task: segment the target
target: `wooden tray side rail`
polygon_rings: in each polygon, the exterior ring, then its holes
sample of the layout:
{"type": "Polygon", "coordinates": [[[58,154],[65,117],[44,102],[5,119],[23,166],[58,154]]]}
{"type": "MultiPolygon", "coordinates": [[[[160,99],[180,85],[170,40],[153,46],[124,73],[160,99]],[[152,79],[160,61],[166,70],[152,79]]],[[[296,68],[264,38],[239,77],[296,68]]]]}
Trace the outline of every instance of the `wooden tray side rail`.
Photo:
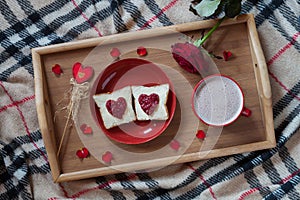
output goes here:
{"type": "Polygon", "coordinates": [[[260,88],[260,96],[261,104],[263,111],[263,116],[268,144],[267,145],[268,148],[273,148],[276,144],[274,133],[274,124],[273,120],[266,120],[268,119],[273,119],[272,99],[272,95],[267,65],[265,59],[259,40],[258,34],[256,30],[254,18],[252,14],[247,21],[249,31],[250,45],[254,60],[253,59],[254,65],[254,70],[256,73],[258,87],[260,88]]]}
{"type": "Polygon", "coordinates": [[[32,48],[32,52],[34,71],[35,91],[38,120],[42,134],[42,135],[47,153],[48,159],[50,166],[53,179],[56,182],[59,177],[61,173],[59,162],[56,156],[57,149],[56,144],[54,131],[53,127],[53,123],[52,119],[53,119],[49,103],[49,98],[47,89],[46,85],[47,85],[44,74],[44,70],[43,70],[41,57],[43,54],[37,50],[33,49],[32,48]]]}

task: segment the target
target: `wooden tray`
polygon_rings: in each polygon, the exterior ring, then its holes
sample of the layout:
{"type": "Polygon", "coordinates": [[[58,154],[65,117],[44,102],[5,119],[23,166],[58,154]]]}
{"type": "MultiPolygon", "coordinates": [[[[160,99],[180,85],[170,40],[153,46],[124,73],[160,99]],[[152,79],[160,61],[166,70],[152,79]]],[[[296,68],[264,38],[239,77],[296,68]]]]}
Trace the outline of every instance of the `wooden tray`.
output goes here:
{"type": "Polygon", "coordinates": [[[217,55],[222,55],[223,50],[230,50],[234,56],[228,61],[214,59],[221,73],[233,77],[241,86],[245,94],[245,105],[251,109],[253,114],[250,118],[241,117],[233,124],[222,129],[219,137],[216,128],[208,127],[201,123],[192,112],[191,103],[192,89],[201,78],[199,75],[191,74],[181,69],[171,56],[170,49],[173,43],[186,40],[185,35],[199,38],[201,30],[208,30],[217,22],[213,20],[201,21],[143,31],[133,32],[38,48],[32,50],[35,79],[36,102],[39,122],[49,160],[54,182],[69,181],[128,171],[135,172],[180,163],[270,148],[275,147],[271,94],[270,85],[265,61],[252,15],[242,15],[234,19],[225,20],[219,28],[205,44],[205,48],[217,55]],[[113,47],[119,48],[122,54],[120,58],[138,58],[136,51],[137,46],[145,46],[148,50],[148,55],[142,58],[155,63],[164,71],[174,84],[177,98],[177,105],[174,117],[170,125],[162,135],[147,143],[136,145],[127,145],[114,142],[107,138],[91,116],[90,101],[85,100],[81,101],[78,117],[75,124],[69,126],[58,159],[56,155],[66,121],[67,112],[58,110],[68,104],[69,99],[64,99],[66,93],[71,87],[69,82],[72,77],[72,66],[76,61],[93,67],[95,71],[95,76],[90,82],[91,86],[100,72],[108,66],[113,60],[109,53],[113,47]],[[91,156],[82,160],[76,157],[76,151],[84,146],[89,149],[91,156]],[[89,136],[82,134],[79,127],[83,123],[89,124],[93,130],[93,134],[89,136]],[[113,159],[111,164],[107,164],[100,159],[105,151],[112,151],[113,159]],[[61,64],[64,73],[59,77],[55,76],[51,70],[54,64],[61,64]],[[196,136],[196,132],[201,129],[208,133],[205,140],[199,140],[196,136]],[[178,151],[171,148],[169,144],[173,140],[177,140],[181,146],[178,151]]]}

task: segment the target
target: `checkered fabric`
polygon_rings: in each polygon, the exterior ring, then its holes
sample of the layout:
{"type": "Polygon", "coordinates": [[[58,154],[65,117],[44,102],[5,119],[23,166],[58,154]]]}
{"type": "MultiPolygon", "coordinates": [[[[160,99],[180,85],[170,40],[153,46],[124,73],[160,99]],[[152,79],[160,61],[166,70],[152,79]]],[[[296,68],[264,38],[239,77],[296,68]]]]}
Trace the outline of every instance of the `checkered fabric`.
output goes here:
{"type": "Polygon", "coordinates": [[[300,133],[299,129],[300,121],[300,35],[300,0],[294,0],[251,0],[243,1],[242,13],[253,13],[268,66],[273,95],[273,108],[277,145],[274,149],[254,152],[171,166],[154,172],[136,174],[132,173],[124,173],[100,177],[93,179],[56,184],[52,182],[47,156],[38,123],[36,113],[32,62],[30,48],[119,33],[125,31],[135,31],[199,20],[199,18],[188,11],[190,1],[182,0],[49,0],[44,1],[34,0],[0,0],[0,114],[0,199],[121,199],[267,199],[300,199],[300,133]]]}

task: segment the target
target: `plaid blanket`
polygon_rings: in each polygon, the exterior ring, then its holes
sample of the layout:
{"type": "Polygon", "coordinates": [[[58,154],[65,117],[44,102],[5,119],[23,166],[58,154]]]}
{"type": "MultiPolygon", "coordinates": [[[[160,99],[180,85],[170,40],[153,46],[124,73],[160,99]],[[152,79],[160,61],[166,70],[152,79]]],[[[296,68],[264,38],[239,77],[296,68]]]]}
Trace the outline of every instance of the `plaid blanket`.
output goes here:
{"type": "Polygon", "coordinates": [[[119,33],[125,31],[132,31],[193,21],[201,20],[188,11],[190,2],[183,0],[50,0],[45,1],[31,0],[0,0],[0,30],[0,174],[0,199],[158,199],[294,199],[300,199],[300,130],[300,65],[300,0],[271,0],[263,1],[247,0],[242,3],[242,13],[253,13],[268,66],[273,95],[273,103],[274,119],[277,145],[274,149],[224,157],[208,160],[170,166],[160,170],[147,173],[124,173],[99,177],[92,179],[57,184],[53,183],[46,152],[37,120],[35,100],[32,62],[30,49],[34,47],[66,42],[70,41],[119,33]]]}

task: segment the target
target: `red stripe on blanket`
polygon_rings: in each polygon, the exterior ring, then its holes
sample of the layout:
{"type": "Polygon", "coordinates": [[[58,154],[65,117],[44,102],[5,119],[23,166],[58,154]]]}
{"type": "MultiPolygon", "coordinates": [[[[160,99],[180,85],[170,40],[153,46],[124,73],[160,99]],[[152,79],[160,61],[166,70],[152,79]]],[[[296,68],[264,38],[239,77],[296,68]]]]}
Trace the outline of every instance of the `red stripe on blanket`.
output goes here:
{"type": "Polygon", "coordinates": [[[300,97],[299,97],[296,95],[282,83],[272,72],[271,73],[269,69],[269,74],[278,84],[292,96],[299,101],[300,101],[300,97]]]}
{"type": "MultiPolygon", "coordinates": [[[[64,195],[66,198],[70,198],[70,197],[62,184],[63,183],[59,183],[59,185],[64,194],[64,195]]],[[[55,197],[54,196],[54,198],[55,198],[55,197]]]]}
{"type": "Polygon", "coordinates": [[[238,200],[242,200],[247,196],[257,191],[259,191],[259,188],[255,188],[251,189],[245,192],[240,196],[238,200]]]}
{"type": "Polygon", "coordinates": [[[26,102],[30,100],[33,100],[35,97],[35,95],[31,95],[33,96],[26,97],[23,99],[19,101],[16,101],[8,105],[4,106],[0,108],[0,113],[8,109],[9,108],[13,107],[26,102]]]}
{"type": "MultiPolygon", "coordinates": [[[[104,183],[91,188],[88,188],[80,191],[70,196],[67,192],[62,184],[59,184],[61,188],[63,191],[64,195],[66,198],[70,198],[74,199],[80,197],[80,196],[92,191],[102,189],[110,185],[111,184],[118,182],[120,182],[120,180],[119,180],[113,179],[115,180],[111,180],[104,183]]],[[[123,180],[130,180],[134,179],[137,175],[136,174],[132,174],[130,175],[125,179],[123,180]]],[[[56,197],[51,197],[53,198],[49,198],[49,200],[52,199],[59,199],[56,197]]]]}
{"type": "Polygon", "coordinates": [[[268,67],[269,66],[275,61],[288,49],[292,46],[293,46],[296,41],[296,40],[300,34],[300,32],[296,33],[292,38],[292,41],[290,42],[278,51],[267,63],[268,67]]]}
{"type": "Polygon", "coordinates": [[[99,37],[102,37],[102,35],[99,29],[91,23],[91,22],[88,18],[79,7],[77,3],[76,4],[75,0],[72,0],[73,5],[76,7],[76,8],[81,14],[85,20],[89,23],[92,28],[94,28],[94,30],[98,33],[99,37]]]}
{"type": "Polygon", "coordinates": [[[211,187],[207,181],[206,181],[202,175],[198,173],[194,167],[188,163],[187,162],[187,166],[195,172],[203,182],[209,190],[211,195],[212,195],[213,199],[215,200],[218,198],[216,198],[214,193],[211,187]]]}
{"type": "Polygon", "coordinates": [[[290,180],[292,178],[296,175],[300,173],[300,169],[298,169],[298,170],[288,176],[280,181],[279,184],[283,184],[290,180]]]}
{"type": "Polygon", "coordinates": [[[6,89],[3,84],[1,80],[0,82],[0,85],[6,94],[9,98],[11,100],[12,104],[16,104],[16,108],[18,111],[24,126],[26,132],[30,139],[32,144],[34,145],[36,149],[38,149],[45,160],[47,163],[48,161],[47,157],[43,152],[37,145],[32,138],[26,121],[24,116],[21,110],[20,109],[19,105],[14,101],[12,97],[6,89]]]}
{"type": "MultiPolygon", "coordinates": [[[[247,196],[266,187],[267,186],[259,188],[254,188],[247,191],[242,194],[239,198],[239,200],[242,200],[247,196]]],[[[290,180],[292,178],[300,172],[300,169],[298,169],[298,170],[286,177],[281,180],[278,184],[283,184],[290,180]]]]}
{"type": "Polygon", "coordinates": [[[151,18],[139,29],[137,30],[141,30],[147,27],[148,26],[154,21],[161,15],[166,11],[175,5],[178,1],[179,0],[174,0],[172,1],[167,5],[163,8],[161,10],[159,13],[151,18]]]}
{"type": "MultiPolygon", "coordinates": [[[[290,42],[282,48],[267,62],[268,68],[270,68],[270,65],[274,63],[280,56],[295,44],[296,40],[300,34],[300,32],[297,32],[293,37],[291,42],[290,42]]],[[[299,97],[293,93],[290,89],[281,82],[277,76],[268,69],[268,72],[271,77],[286,91],[292,96],[299,101],[300,101],[300,97],[299,97]]]]}

